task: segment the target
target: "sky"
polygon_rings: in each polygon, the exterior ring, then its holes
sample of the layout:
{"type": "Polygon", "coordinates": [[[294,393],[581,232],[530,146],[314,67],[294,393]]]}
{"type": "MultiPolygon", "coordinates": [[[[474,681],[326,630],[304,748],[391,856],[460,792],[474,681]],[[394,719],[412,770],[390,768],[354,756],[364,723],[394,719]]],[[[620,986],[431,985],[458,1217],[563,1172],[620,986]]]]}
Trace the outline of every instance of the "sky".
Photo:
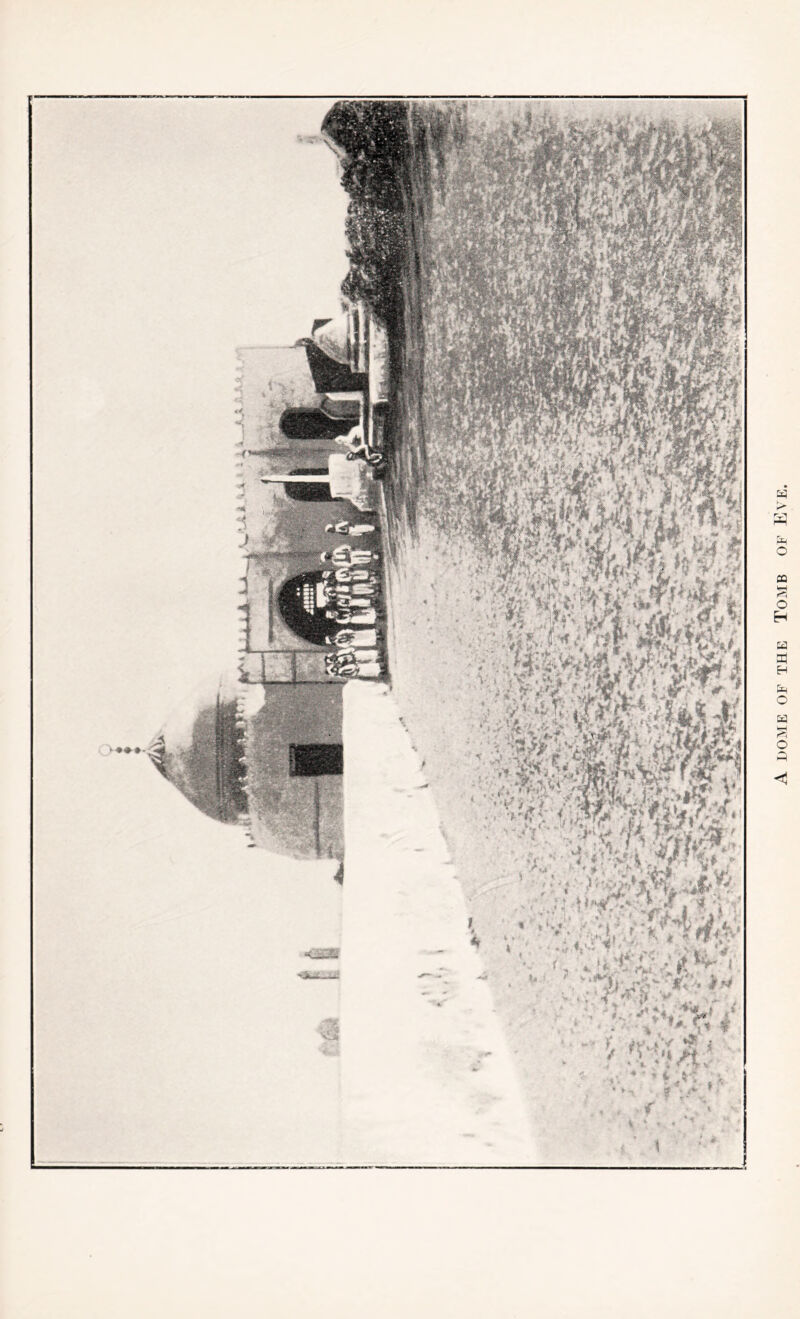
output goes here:
{"type": "Polygon", "coordinates": [[[317,1021],[336,1012],[336,982],[314,984],[296,978],[301,948],[338,942],[338,890],[331,863],[298,862],[246,848],[243,833],[200,816],[141,756],[99,757],[100,743],[145,745],[173,707],[209,675],[236,664],[236,594],[234,369],[237,345],[293,343],[316,317],[335,313],[346,266],[343,231],[346,199],[329,149],[296,142],[297,133],[315,133],[330,102],[316,100],[122,99],[39,99],[33,113],[35,840],[34,919],[36,1157],[42,1163],[283,1163],[326,1161],[336,1157],[338,1065],[318,1051],[317,1021]]]}

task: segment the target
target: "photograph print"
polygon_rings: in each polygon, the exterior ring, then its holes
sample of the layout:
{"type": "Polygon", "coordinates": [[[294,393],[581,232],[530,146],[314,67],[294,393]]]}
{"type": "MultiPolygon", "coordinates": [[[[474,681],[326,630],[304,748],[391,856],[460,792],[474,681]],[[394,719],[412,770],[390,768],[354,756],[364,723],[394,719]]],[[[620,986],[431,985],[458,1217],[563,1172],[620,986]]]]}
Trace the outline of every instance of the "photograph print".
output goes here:
{"type": "Polygon", "coordinates": [[[744,1164],[743,592],[745,103],[742,98],[352,98],[35,96],[30,100],[33,570],[32,1163],[40,1167],[738,1168],[744,1164]]]}

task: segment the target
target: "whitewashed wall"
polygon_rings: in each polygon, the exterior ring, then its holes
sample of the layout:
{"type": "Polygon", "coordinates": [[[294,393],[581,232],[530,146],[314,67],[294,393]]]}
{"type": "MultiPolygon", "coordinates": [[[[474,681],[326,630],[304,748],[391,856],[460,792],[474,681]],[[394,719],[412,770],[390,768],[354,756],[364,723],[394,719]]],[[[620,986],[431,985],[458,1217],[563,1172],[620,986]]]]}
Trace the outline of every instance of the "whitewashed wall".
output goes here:
{"type": "Polygon", "coordinates": [[[348,683],[344,690],[345,802],[345,875],[343,895],[341,974],[341,1073],[343,1158],[349,1164],[519,1165],[537,1162],[519,1087],[477,951],[470,942],[464,899],[438,823],[432,796],[387,687],[363,681],[348,683]]]}

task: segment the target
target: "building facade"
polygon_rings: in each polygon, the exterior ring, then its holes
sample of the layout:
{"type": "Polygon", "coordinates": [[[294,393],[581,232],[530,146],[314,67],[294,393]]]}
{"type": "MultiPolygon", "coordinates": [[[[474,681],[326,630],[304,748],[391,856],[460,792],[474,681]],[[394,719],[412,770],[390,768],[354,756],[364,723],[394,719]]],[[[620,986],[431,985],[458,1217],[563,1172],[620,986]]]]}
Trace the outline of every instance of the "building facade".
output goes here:
{"type": "Polygon", "coordinates": [[[351,429],[352,417],[331,417],[327,393],[317,388],[305,346],[286,348],[243,348],[238,350],[237,398],[241,435],[238,463],[239,525],[244,562],[244,579],[241,586],[240,675],[244,682],[330,684],[324,669],[324,637],[329,629],[321,603],[321,551],[334,545],[324,525],[355,512],[348,502],[331,499],[327,484],[265,484],[261,478],[281,474],[326,474],[329,455],[338,451],[335,438],[351,429]]]}
{"type": "Polygon", "coordinates": [[[259,685],[265,695],[260,710],[246,719],[247,789],[252,840],[270,850],[298,856],[340,856],[343,850],[342,743],[341,681],[325,673],[325,637],[331,630],[322,594],[321,552],[333,543],[324,526],[354,512],[349,502],[332,499],[325,483],[264,484],[262,477],[279,474],[324,474],[337,437],[354,424],[346,405],[335,406],[327,395],[359,384],[349,370],[303,344],[284,348],[243,348],[238,350],[237,398],[241,435],[238,463],[239,523],[244,572],[241,580],[239,677],[242,683],[259,685]]]}
{"type": "Polygon", "coordinates": [[[364,390],[365,379],[306,339],[294,346],[241,348],[237,352],[237,416],[240,427],[237,455],[238,528],[243,560],[240,582],[238,674],[215,677],[170,716],[147,750],[161,772],[199,809],[222,822],[245,825],[251,843],[270,851],[300,858],[341,858],[343,854],[343,765],[341,680],[325,672],[326,636],[332,629],[322,592],[322,551],[335,544],[325,526],[358,513],[346,499],[333,499],[326,480],[329,455],[338,451],[336,437],[348,432],[360,414],[358,398],[330,397],[364,390]],[[264,483],[264,476],[292,475],[292,482],[264,483]],[[304,483],[305,472],[319,479],[304,483]]]}

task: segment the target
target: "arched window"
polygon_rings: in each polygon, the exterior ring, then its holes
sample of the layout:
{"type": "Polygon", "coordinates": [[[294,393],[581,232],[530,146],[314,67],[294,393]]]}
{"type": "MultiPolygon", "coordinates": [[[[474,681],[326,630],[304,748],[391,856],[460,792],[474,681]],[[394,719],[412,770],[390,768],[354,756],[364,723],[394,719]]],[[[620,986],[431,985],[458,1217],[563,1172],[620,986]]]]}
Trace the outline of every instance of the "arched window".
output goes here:
{"type": "MultiPolygon", "coordinates": [[[[292,499],[300,501],[320,501],[325,502],[333,500],[329,483],[325,482],[310,482],[285,482],[284,487],[285,493],[292,499]]],[[[309,468],[293,469],[286,475],[297,476],[307,475],[312,476],[328,475],[328,468],[309,468]]]]}
{"type": "Polygon", "coordinates": [[[315,645],[324,645],[326,636],[330,633],[333,623],[325,616],[326,604],[320,602],[322,577],[322,570],[302,573],[286,580],[278,593],[278,609],[285,623],[298,636],[315,645]]]}
{"type": "Polygon", "coordinates": [[[280,420],[280,429],[287,438],[299,440],[321,440],[328,441],[347,433],[354,423],[351,419],[330,417],[320,408],[288,408],[282,414],[280,420]]]}

